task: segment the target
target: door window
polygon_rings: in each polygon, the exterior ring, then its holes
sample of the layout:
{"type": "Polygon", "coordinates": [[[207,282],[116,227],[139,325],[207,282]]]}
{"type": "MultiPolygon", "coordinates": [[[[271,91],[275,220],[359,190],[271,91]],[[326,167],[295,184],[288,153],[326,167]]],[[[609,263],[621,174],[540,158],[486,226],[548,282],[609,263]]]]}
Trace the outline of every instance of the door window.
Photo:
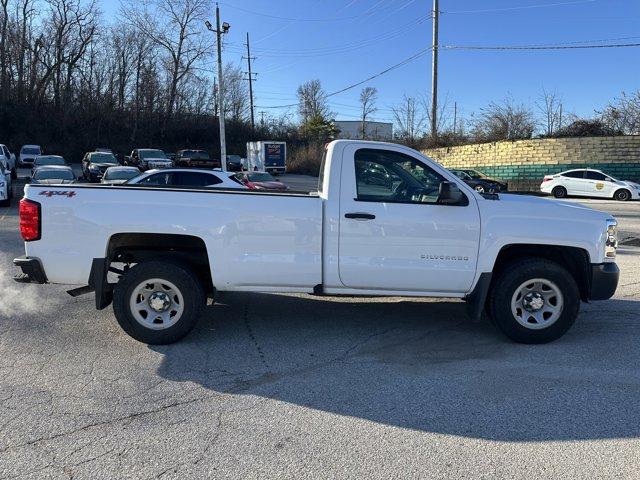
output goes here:
{"type": "Polygon", "coordinates": [[[593,171],[587,171],[586,174],[586,178],[590,180],[603,181],[607,180],[607,176],[599,172],[593,171]]]}
{"type": "Polygon", "coordinates": [[[171,173],[162,172],[155,174],[151,175],[141,180],[138,184],[145,185],[150,185],[165,186],[171,184],[171,173]]]}
{"type": "Polygon", "coordinates": [[[441,175],[412,157],[401,153],[386,150],[366,149],[359,149],[355,155],[355,169],[358,201],[435,204],[438,200],[440,185],[445,179],[441,175]]]}
{"type": "Polygon", "coordinates": [[[574,171],[568,172],[562,174],[563,177],[573,178],[580,179],[584,178],[584,170],[578,170],[574,171]]]}
{"type": "Polygon", "coordinates": [[[173,175],[172,185],[183,186],[201,187],[215,185],[223,182],[216,175],[194,172],[175,172],[173,175]]]}

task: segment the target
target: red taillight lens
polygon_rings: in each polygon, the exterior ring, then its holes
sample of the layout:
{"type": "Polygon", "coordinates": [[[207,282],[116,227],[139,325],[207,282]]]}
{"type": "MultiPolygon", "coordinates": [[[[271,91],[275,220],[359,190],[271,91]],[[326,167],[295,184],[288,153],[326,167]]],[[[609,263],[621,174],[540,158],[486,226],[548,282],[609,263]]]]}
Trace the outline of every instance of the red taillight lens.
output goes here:
{"type": "Polygon", "coordinates": [[[543,178],[543,182],[551,181],[553,178],[553,176],[546,176],[543,178]]]}
{"type": "Polygon", "coordinates": [[[245,181],[245,186],[250,189],[256,189],[256,185],[249,181],[245,181]]]}
{"type": "Polygon", "coordinates": [[[19,206],[20,232],[23,239],[28,242],[38,240],[41,238],[41,209],[39,203],[24,198],[20,201],[19,206]]]}

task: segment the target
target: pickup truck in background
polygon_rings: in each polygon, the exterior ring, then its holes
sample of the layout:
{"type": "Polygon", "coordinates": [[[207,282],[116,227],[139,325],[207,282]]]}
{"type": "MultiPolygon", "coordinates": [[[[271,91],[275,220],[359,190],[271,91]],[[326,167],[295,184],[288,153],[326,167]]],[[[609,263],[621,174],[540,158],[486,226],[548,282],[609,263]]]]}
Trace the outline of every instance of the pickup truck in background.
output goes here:
{"type": "Polygon", "coordinates": [[[479,194],[442,166],[412,149],[400,145],[340,139],[326,146],[317,195],[194,188],[74,185],[27,186],[20,207],[20,229],[26,244],[26,255],[13,262],[23,270],[17,281],[79,285],[70,295],[94,292],[97,309],[112,305],[121,328],[137,340],[155,345],[178,341],[192,329],[210,297],[218,291],[299,292],[318,295],[398,296],[465,298],[470,317],[478,319],[484,310],[498,328],[516,342],[545,343],[561,337],[577,319],[581,301],[610,299],[616,289],[620,272],[615,262],[617,243],[616,221],[606,214],[575,204],[524,196],[479,194]]]}

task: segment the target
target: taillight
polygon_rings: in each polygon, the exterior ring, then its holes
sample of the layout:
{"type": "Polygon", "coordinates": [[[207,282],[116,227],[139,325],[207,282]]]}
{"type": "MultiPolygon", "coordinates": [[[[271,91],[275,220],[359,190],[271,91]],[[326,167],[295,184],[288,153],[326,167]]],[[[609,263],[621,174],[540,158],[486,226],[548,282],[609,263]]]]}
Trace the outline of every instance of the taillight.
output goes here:
{"type": "Polygon", "coordinates": [[[253,183],[249,181],[245,181],[244,184],[247,188],[252,189],[256,189],[256,185],[253,183]]]}
{"type": "Polygon", "coordinates": [[[39,240],[41,237],[41,208],[40,204],[31,200],[23,198],[19,203],[19,218],[20,232],[23,239],[28,242],[39,240]]]}
{"type": "Polygon", "coordinates": [[[543,182],[551,181],[554,177],[550,175],[548,175],[543,178],[543,182]]]}

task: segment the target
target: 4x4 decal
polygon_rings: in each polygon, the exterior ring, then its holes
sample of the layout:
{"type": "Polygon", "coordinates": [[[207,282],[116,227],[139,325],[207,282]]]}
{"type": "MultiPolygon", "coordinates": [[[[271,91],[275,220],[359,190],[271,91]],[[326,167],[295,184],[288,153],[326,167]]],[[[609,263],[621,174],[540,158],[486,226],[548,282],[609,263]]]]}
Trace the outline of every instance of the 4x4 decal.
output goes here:
{"type": "Polygon", "coordinates": [[[65,196],[69,198],[76,196],[76,192],[74,191],[56,191],[46,190],[41,192],[38,194],[46,196],[50,198],[54,196],[65,196]]]}

